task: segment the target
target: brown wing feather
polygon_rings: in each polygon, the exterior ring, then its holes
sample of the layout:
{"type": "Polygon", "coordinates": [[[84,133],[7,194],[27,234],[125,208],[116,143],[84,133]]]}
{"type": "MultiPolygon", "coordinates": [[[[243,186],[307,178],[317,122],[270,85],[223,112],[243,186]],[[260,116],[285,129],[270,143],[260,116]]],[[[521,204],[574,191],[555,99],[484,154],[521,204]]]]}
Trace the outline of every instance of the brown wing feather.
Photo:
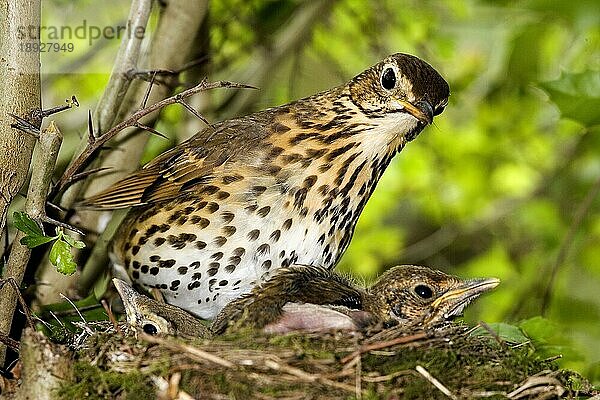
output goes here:
{"type": "Polygon", "coordinates": [[[100,209],[115,209],[154,203],[176,198],[183,193],[195,191],[213,180],[218,173],[214,171],[224,165],[238,162],[249,157],[256,157],[257,145],[269,134],[262,119],[256,114],[240,120],[229,120],[218,124],[213,128],[207,128],[180,145],[160,155],[142,168],[105,190],[79,203],[81,207],[100,209]]]}

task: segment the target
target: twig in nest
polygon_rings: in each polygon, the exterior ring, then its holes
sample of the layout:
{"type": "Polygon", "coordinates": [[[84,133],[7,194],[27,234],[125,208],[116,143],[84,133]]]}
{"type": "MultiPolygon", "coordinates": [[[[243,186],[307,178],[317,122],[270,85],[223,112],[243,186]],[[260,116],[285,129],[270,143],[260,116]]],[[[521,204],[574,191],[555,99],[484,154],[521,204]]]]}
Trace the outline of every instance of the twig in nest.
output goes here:
{"type": "Polygon", "coordinates": [[[179,351],[184,353],[193,359],[204,361],[208,361],[222,366],[228,368],[236,368],[235,364],[222,358],[189,345],[181,344],[176,342],[153,336],[142,333],[140,333],[140,338],[148,342],[162,345],[172,350],[179,351]]]}
{"type": "Polygon", "coordinates": [[[123,333],[120,328],[113,313],[111,309],[108,305],[105,299],[101,299],[101,303],[103,307],[106,312],[109,319],[115,329],[119,334],[123,335],[123,333]]]}
{"type": "Polygon", "coordinates": [[[65,171],[60,179],[51,192],[50,198],[54,197],[57,193],[63,191],[72,180],[72,176],[78,173],[89,164],[93,155],[100,149],[111,139],[124,129],[135,126],[141,118],[168,105],[178,103],[182,103],[184,99],[203,91],[219,88],[244,88],[257,89],[253,86],[227,81],[223,81],[209,82],[205,79],[197,85],[182,92],[174,95],[135,112],[127,119],[116,125],[103,134],[97,137],[94,141],[89,141],[86,147],[74,160],[65,171]]]}
{"type": "Polygon", "coordinates": [[[355,386],[345,384],[331,380],[315,374],[311,374],[297,368],[287,365],[279,360],[267,359],[264,362],[265,366],[273,370],[283,372],[309,382],[318,382],[322,384],[344,390],[349,392],[355,394],[356,390],[355,386]]]}
{"type": "Polygon", "coordinates": [[[341,359],[340,362],[344,364],[354,359],[355,357],[372,350],[376,350],[389,347],[400,344],[404,344],[413,342],[428,338],[429,335],[425,332],[421,332],[413,335],[405,336],[390,340],[366,345],[361,346],[361,347],[349,355],[341,359]]]}
{"type": "Polygon", "coordinates": [[[438,380],[431,375],[426,369],[419,365],[417,365],[415,369],[418,372],[424,377],[438,389],[448,397],[454,400],[458,399],[459,398],[455,395],[438,380]]]}

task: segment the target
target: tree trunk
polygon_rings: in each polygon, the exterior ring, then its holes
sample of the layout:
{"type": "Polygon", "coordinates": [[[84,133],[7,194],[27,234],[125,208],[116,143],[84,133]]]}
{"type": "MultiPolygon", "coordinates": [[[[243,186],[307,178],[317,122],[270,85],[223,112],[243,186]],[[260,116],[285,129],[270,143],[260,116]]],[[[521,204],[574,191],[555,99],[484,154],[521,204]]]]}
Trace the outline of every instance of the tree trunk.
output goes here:
{"type": "MultiPolygon", "coordinates": [[[[34,28],[39,28],[41,8],[39,0],[0,0],[0,66],[0,220],[0,232],[4,231],[8,206],[25,182],[35,142],[35,138],[11,127],[13,119],[9,114],[13,114],[28,120],[38,127],[41,123],[40,63],[39,48],[39,36],[34,28]],[[33,32],[28,28],[34,27],[33,32]]],[[[13,310],[16,303],[16,294],[10,285],[5,285],[0,291],[0,298],[4,299],[3,305],[13,310]]],[[[20,285],[26,265],[22,265],[16,269],[8,268],[3,277],[12,276],[20,285]]],[[[11,324],[11,317],[0,319],[0,331],[8,334],[11,324]]],[[[4,347],[0,345],[0,366],[4,363],[4,347]]]]}

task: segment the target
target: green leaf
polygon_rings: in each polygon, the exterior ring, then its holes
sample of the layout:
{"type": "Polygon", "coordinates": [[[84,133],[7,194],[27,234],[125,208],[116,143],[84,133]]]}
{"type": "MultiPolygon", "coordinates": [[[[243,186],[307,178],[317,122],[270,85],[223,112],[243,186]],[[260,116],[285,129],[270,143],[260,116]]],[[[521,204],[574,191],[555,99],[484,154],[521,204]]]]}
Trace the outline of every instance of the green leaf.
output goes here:
{"type": "MultiPolygon", "coordinates": [[[[519,327],[512,325],[504,323],[489,323],[488,326],[503,340],[510,343],[520,344],[528,342],[530,340],[523,332],[519,327]]],[[[489,332],[482,327],[479,327],[473,331],[472,335],[477,336],[491,336],[489,332]]]]}
{"type": "Polygon", "coordinates": [[[77,240],[76,240],[70,236],[63,233],[62,234],[62,239],[64,239],[70,246],[75,248],[80,249],[85,247],[85,243],[81,241],[77,240]]]}
{"type": "Polygon", "coordinates": [[[59,238],[53,245],[50,251],[49,258],[51,263],[56,267],[58,272],[67,275],[72,275],[76,270],[77,266],[74,260],[73,256],[70,251],[71,246],[65,241],[59,238]]]}
{"type": "Polygon", "coordinates": [[[586,71],[584,72],[575,74],[563,73],[559,79],[554,81],[540,83],[541,88],[548,93],[551,101],[557,105],[561,113],[562,117],[572,119],[588,127],[600,124],[600,113],[597,112],[600,108],[600,71],[586,71]]]}
{"type": "Polygon", "coordinates": [[[27,213],[21,211],[17,211],[13,213],[14,223],[15,227],[29,236],[44,236],[43,232],[37,224],[27,213]]]}
{"type": "Polygon", "coordinates": [[[33,236],[26,236],[22,238],[21,237],[20,243],[26,246],[30,249],[41,245],[52,241],[56,239],[55,237],[39,236],[35,236],[31,235],[33,236]]]}

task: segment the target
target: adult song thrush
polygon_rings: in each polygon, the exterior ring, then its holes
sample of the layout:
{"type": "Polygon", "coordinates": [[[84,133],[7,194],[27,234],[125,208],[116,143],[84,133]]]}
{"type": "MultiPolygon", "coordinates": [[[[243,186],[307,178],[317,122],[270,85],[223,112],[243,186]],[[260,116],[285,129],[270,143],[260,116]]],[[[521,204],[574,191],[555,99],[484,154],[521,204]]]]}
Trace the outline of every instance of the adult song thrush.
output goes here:
{"type": "Polygon", "coordinates": [[[411,55],[398,53],[390,56],[356,76],[348,83],[288,104],[213,124],[178,146],[164,153],[109,189],[88,199],[83,205],[104,209],[132,207],[116,235],[113,246],[113,261],[125,267],[132,279],[146,288],[159,288],[167,302],[181,307],[203,318],[214,318],[225,305],[273,274],[276,269],[298,263],[333,268],[349,244],[358,218],[382,174],[394,155],[419,134],[447,105],[449,90],[447,83],[429,64],[411,55]]]}

